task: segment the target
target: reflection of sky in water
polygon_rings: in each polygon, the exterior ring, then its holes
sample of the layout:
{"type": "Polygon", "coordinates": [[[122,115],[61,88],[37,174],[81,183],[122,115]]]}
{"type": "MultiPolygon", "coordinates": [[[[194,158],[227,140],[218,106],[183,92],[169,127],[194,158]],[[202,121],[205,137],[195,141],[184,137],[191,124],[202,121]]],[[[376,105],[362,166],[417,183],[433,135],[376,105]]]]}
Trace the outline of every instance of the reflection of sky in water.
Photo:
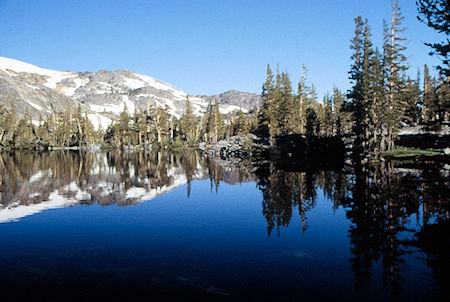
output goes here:
{"type": "MultiPolygon", "coordinates": [[[[210,180],[193,181],[190,198],[186,197],[186,184],[147,202],[127,207],[90,205],[51,210],[24,218],[20,221],[0,225],[0,240],[2,244],[1,277],[8,273],[8,278],[18,278],[23,274],[35,278],[62,276],[72,283],[71,276],[84,275],[94,279],[107,275],[123,281],[138,276],[155,287],[174,283],[219,295],[230,295],[256,291],[270,295],[292,296],[308,296],[316,290],[325,288],[348,297],[356,294],[353,289],[353,275],[349,267],[350,253],[348,231],[350,224],[342,207],[333,211],[331,202],[319,192],[316,205],[308,214],[308,228],[303,234],[300,217],[296,208],[288,228],[283,228],[278,235],[275,229],[268,238],[266,221],[261,212],[261,195],[254,182],[232,185],[221,183],[218,192],[210,191],[210,180]]],[[[371,292],[377,297],[383,297],[386,292],[378,278],[373,278],[371,285],[364,293],[371,292]]],[[[420,272],[422,276],[427,270],[425,266],[412,258],[414,272],[420,272]]],[[[381,275],[381,263],[373,267],[373,275],[381,275]]]]}
{"type": "MultiPolygon", "coordinates": [[[[426,255],[417,248],[405,244],[424,224],[424,208],[419,204],[407,210],[400,199],[395,201],[401,206],[392,205],[394,227],[403,226],[415,232],[394,232],[393,248],[389,249],[392,237],[388,234],[386,204],[384,194],[377,200],[351,199],[354,194],[350,188],[355,178],[348,175],[340,179],[338,174],[315,172],[311,175],[290,173],[271,174],[267,192],[270,197],[280,186],[297,189],[295,181],[303,180],[302,186],[309,180],[313,182],[314,202],[308,200],[304,213],[300,205],[282,199],[264,200],[259,178],[240,183],[229,170],[228,182],[221,181],[217,187],[209,177],[218,171],[195,164],[191,170],[183,168],[180,161],[166,167],[171,174],[170,183],[161,182],[159,192],[146,199],[147,189],[129,206],[116,206],[144,183],[142,175],[135,176],[136,169],[125,162],[131,173],[119,180],[108,175],[119,172],[123,167],[107,168],[107,162],[103,168],[104,178],[95,178],[99,168],[89,169],[88,178],[80,189],[73,179],[53,180],[69,190],[51,188],[49,197],[63,198],[60,208],[49,208],[34,215],[23,216],[18,220],[0,224],[0,245],[2,249],[0,277],[0,287],[22,282],[33,284],[39,281],[48,285],[57,280],[59,285],[103,282],[107,285],[134,285],[157,290],[193,290],[217,296],[275,297],[279,299],[288,297],[307,298],[316,297],[329,299],[337,297],[353,300],[379,300],[391,297],[396,283],[400,284],[400,298],[414,300],[427,296],[432,290],[432,272],[423,259],[426,255]],[[336,186],[329,191],[325,190],[327,176],[334,183],[348,180],[341,200],[329,197],[339,193],[336,186]],[[97,194],[96,185],[105,183],[105,178],[117,190],[118,196],[97,194]],[[91,199],[88,204],[80,204],[77,195],[81,196],[78,189],[86,191],[91,199]],[[394,282],[383,280],[387,270],[398,270],[394,282]],[[195,171],[188,198],[187,175],[195,171]],[[118,199],[96,204],[96,196],[118,199]],[[274,224],[268,237],[269,217],[273,218],[274,224]],[[370,281],[359,290],[355,290],[355,283],[365,284],[364,280],[370,281]],[[389,266],[386,261],[390,256],[395,266],[389,266]],[[403,250],[410,253],[393,255],[403,250]],[[276,220],[287,219],[283,224],[276,220]]],[[[45,173],[35,172],[25,178],[36,187],[43,178],[45,173]]],[[[306,184],[301,190],[306,198],[307,188],[306,184]]],[[[432,214],[429,222],[438,221],[432,214]]]]}

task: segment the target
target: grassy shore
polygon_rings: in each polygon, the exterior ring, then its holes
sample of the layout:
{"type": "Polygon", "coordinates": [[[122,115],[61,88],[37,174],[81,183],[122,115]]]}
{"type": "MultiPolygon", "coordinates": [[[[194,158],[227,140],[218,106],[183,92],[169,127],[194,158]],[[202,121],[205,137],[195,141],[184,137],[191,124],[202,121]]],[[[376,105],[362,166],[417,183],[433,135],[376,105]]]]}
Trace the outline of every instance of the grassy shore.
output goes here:
{"type": "Polygon", "coordinates": [[[433,157],[442,155],[442,154],[441,150],[421,149],[402,147],[395,147],[393,150],[389,151],[383,153],[383,157],[392,158],[401,158],[420,157],[433,157]]]}

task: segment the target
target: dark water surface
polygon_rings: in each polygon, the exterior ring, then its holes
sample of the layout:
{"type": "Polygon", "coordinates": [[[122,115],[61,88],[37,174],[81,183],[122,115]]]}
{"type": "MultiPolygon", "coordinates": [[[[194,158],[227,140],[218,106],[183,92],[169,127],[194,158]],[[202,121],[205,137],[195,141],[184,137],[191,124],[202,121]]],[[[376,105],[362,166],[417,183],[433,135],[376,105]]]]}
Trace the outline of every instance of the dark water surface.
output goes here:
{"type": "Polygon", "coordinates": [[[147,300],[154,298],[185,300],[192,297],[208,300],[345,300],[440,301],[449,298],[450,252],[449,165],[441,163],[385,162],[378,166],[360,168],[319,166],[314,163],[277,162],[265,161],[235,165],[210,160],[196,153],[144,153],[136,152],[88,153],[68,152],[36,153],[0,153],[0,284],[2,296],[14,300],[20,298],[66,300],[147,300]]]}

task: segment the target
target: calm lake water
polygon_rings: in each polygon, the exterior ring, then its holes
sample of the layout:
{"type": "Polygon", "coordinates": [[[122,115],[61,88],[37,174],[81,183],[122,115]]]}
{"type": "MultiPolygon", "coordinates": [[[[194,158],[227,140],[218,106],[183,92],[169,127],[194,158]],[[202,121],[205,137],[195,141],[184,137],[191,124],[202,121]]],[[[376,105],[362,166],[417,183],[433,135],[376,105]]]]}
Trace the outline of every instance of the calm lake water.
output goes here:
{"type": "Polygon", "coordinates": [[[117,152],[103,153],[55,152],[38,153],[0,153],[0,284],[2,296],[9,295],[13,299],[25,296],[59,300],[75,299],[98,300],[115,298],[127,300],[131,295],[144,300],[149,297],[180,298],[194,297],[209,300],[389,300],[426,301],[445,300],[449,295],[450,255],[449,243],[450,213],[449,165],[430,163],[420,165],[416,162],[385,162],[376,167],[356,169],[344,166],[302,162],[262,161],[237,165],[214,161],[193,152],[175,154],[167,153],[117,152]]]}

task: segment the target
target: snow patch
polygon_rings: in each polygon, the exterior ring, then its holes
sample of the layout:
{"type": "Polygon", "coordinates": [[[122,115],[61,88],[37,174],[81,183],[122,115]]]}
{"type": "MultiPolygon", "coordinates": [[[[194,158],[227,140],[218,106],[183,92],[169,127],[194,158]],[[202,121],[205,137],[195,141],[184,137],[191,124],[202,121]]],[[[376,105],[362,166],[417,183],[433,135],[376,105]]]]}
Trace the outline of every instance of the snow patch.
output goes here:
{"type": "Polygon", "coordinates": [[[100,130],[98,129],[106,130],[111,123],[112,120],[97,113],[93,114],[87,114],[88,118],[92,124],[95,131],[100,130]]]}
{"type": "Polygon", "coordinates": [[[145,87],[145,82],[136,79],[126,78],[125,81],[124,85],[132,89],[136,89],[140,88],[145,87]]]}
{"type": "Polygon", "coordinates": [[[127,112],[130,114],[134,114],[135,109],[135,105],[134,102],[130,101],[128,97],[129,96],[123,95],[122,98],[123,103],[124,101],[124,105],[121,111],[122,113],[124,110],[126,104],[127,112]]]}
{"type": "Polygon", "coordinates": [[[26,100],[27,103],[34,108],[40,111],[41,111],[45,110],[40,106],[28,100],[26,100]]]}
{"type": "Polygon", "coordinates": [[[31,88],[35,90],[38,90],[39,88],[35,86],[28,84],[26,84],[26,86],[31,88]]]}
{"type": "Polygon", "coordinates": [[[32,125],[36,126],[36,127],[44,125],[44,121],[42,120],[43,121],[35,120],[31,120],[32,125]]]}
{"type": "Polygon", "coordinates": [[[89,104],[90,109],[94,111],[94,112],[103,113],[108,113],[108,112],[118,115],[122,112],[123,112],[124,107],[123,104],[109,104],[99,105],[89,104]]]}
{"type": "Polygon", "coordinates": [[[61,89],[63,91],[61,91],[64,95],[68,96],[72,96],[74,95],[77,88],[78,87],[65,87],[61,89]]]}
{"type": "Polygon", "coordinates": [[[71,81],[73,82],[75,86],[73,87],[63,87],[60,89],[63,94],[67,96],[72,96],[75,94],[76,90],[83,86],[87,85],[89,82],[90,81],[89,78],[75,78],[71,81]]]}
{"type": "Polygon", "coordinates": [[[13,71],[17,73],[21,72],[37,74],[45,76],[47,78],[47,82],[43,85],[50,88],[56,88],[57,84],[66,78],[76,77],[78,73],[70,72],[56,71],[42,68],[35,66],[31,64],[8,58],[0,57],[0,68],[6,72],[11,75],[8,71],[9,70],[13,71]]]}
{"type": "Polygon", "coordinates": [[[38,180],[47,174],[45,174],[41,171],[40,171],[36,173],[31,176],[28,181],[30,183],[32,183],[38,180]]]}
{"type": "Polygon", "coordinates": [[[127,196],[133,196],[130,198],[135,198],[140,202],[153,199],[158,196],[162,194],[166,193],[186,183],[187,182],[186,178],[184,174],[179,174],[181,175],[176,175],[175,174],[174,179],[172,184],[167,186],[166,185],[158,188],[152,189],[148,191],[142,188],[134,187],[129,189],[126,193],[127,196]],[[127,192],[131,190],[130,194],[127,192]]]}
{"type": "Polygon", "coordinates": [[[173,92],[172,93],[173,95],[179,98],[186,98],[187,94],[183,91],[179,90],[172,86],[166,83],[164,83],[153,78],[148,76],[136,73],[137,78],[138,77],[147,83],[152,87],[156,89],[173,92]]]}
{"type": "Polygon", "coordinates": [[[132,187],[126,191],[126,195],[125,196],[127,199],[132,198],[139,198],[145,195],[146,191],[144,188],[140,187],[132,187]]]}
{"type": "Polygon", "coordinates": [[[240,108],[239,106],[233,105],[219,105],[219,112],[222,114],[226,114],[230,113],[234,111],[238,111],[240,110],[245,113],[248,113],[248,110],[244,108],[240,108]]]}
{"type": "Polygon", "coordinates": [[[50,193],[48,201],[36,204],[26,205],[20,205],[13,207],[7,207],[0,210],[0,223],[4,223],[12,221],[17,221],[21,218],[41,212],[45,210],[51,209],[60,208],[70,205],[77,202],[76,200],[66,200],[63,196],[59,195],[57,190],[53,191],[55,192],[50,193]]]}

